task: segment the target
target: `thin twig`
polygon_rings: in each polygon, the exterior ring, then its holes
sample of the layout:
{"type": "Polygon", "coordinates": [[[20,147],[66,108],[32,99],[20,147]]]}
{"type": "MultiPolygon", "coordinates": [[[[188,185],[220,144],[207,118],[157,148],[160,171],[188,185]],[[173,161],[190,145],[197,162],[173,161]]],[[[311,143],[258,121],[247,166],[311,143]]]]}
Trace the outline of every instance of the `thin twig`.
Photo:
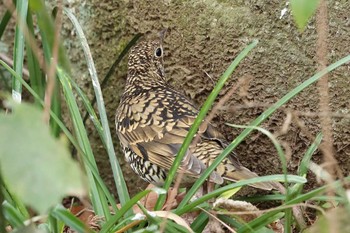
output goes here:
{"type": "Polygon", "coordinates": [[[319,206],[305,203],[297,203],[299,204],[287,205],[281,206],[273,208],[271,208],[263,210],[245,211],[211,211],[211,212],[216,214],[233,215],[247,215],[258,214],[258,215],[266,213],[273,211],[282,210],[280,211],[287,209],[287,208],[300,207],[306,207],[318,210],[322,215],[326,215],[326,214],[325,210],[320,207],[319,206]]]}
{"type": "Polygon", "coordinates": [[[221,220],[216,216],[217,215],[212,213],[214,212],[210,212],[204,209],[205,208],[198,207],[198,209],[199,209],[206,213],[213,219],[214,219],[219,222],[229,230],[230,232],[235,233],[237,232],[227,224],[221,220]]]}
{"type": "MultiPolygon", "coordinates": [[[[13,67],[14,63],[13,59],[9,58],[6,54],[2,53],[0,53],[0,59],[4,61],[5,63],[11,67],[13,67]]],[[[24,80],[28,80],[29,75],[29,71],[25,68],[23,68],[22,71],[23,76],[28,77],[24,80]]]]}
{"type": "Polygon", "coordinates": [[[55,80],[56,73],[56,69],[58,58],[58,54],[60,41],[60,37],[59,35],[61,30],[62,24],[62,8],[63,4],[62,0],[58,0],[57,3],[57,12],[55,20],[55,32],[52,51],[52,57],[50,65],[48,70],[47,77],[48,75],[47,82],[47,86],[45,91],[44,104],[44,109],[43,114],[44,122],[48,124],[50,119],[50,117],[51,101],[54,90],[56,79],[55,80]]]}
{"type": "MultiPolygon", "coordinates": [[[[321,127],[324,139],[320,146],[324,156],[324,162],[330,166],[327,169],[331,176],[333,180],[337,177],[342,177],[342,173],[340,169],[334,156],[333,138],[332,125],[332,120],[329,114],[331,111],[329,106],[330,104],[330,100],[328,84],[328,80],[329,74],[327,74],[318,81],[319,101],[319,108],[320,112],[324,113],[325,115],[320,116],[321,127]]],[[[328,41],[329,30],[328,23],[328,12],[326,0],[320,0],[318,11],[316,15],[316,28],[318,37],[316,43],[317,44],[316,59],[318,63],[318,69],[321,70],[327,67],[328,41]]]]}

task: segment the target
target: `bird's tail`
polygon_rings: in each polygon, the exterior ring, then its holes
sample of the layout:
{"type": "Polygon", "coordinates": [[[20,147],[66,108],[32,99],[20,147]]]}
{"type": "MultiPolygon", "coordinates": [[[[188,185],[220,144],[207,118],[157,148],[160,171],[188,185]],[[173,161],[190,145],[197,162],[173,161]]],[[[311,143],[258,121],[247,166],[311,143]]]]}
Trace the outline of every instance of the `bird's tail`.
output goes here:
{"type": "MultiPolygon", "coordinates": [[[[257,174],[242,166],[238,168],[230,164],[226,164],[226,173],[223,178],[227,180],[233,181],[236,182],[240,180],[244,180],[257,177],[259,176],[257,174]]],[[[278,190],[279,185],[275,182],[270,181],[268,182],[263,182],[251,184],[249,186],[264,190],[270,190],[274,189],[278,190]]]]}

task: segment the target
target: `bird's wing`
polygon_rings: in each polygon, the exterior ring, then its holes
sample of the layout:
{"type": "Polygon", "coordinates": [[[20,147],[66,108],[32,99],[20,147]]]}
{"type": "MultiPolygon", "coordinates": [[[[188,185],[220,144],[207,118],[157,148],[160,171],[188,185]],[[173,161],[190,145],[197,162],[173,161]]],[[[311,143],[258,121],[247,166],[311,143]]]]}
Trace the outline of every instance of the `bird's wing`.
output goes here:
{"type": "MultiPolygon", "coordinates": [[[[117,112],[116,119],[118,136],[123,146],[128,147],[139,156],[149,160],[151,162],[166,169],[170,168],[191,126],[196,118],[198,111],[189,100],[177,92],[170,89],[165,90],[148,91],[130,99],[125,98],[117,112]]],[[[189,148],[180,165],[179,171],[192,176],[198,176],[203,173],[207,167],[201,160],[194,156],[189,148]]],[[[215,171],[210,178],[214,183],[222,183],[223,179],[215,171]]],[[[203,127],[200,131],[206,131],[203,127]]]]}
{"type": "MultiPolygon", "coordinates": [[[[209,123],[208,123],[207,127],[206,127],[204,132],[201,135],[202,139],[205,141],[211,141],[212,147],[216,146],[215,147],[223,149],[227,147],[228,145],[227,141],[226,140],[222,134],[214,127],[209,123]]],[[[234,152],[231,152],[229,156],[227,158],[229,159],[233,166],[239,169],[242,166],[234,152]]],[[[215,159],[218,155],[213,155],[210,155],[211,159],[215,159]]]]}

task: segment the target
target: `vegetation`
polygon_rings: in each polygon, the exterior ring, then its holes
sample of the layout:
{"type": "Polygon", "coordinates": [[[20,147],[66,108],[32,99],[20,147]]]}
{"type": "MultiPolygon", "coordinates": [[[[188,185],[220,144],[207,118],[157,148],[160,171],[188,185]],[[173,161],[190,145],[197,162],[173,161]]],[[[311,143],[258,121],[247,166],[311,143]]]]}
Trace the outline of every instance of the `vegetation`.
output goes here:
{"type": "MultiPolygon", "coordinates": [[[[340,180],[332,180],[328,171],[311,162],[311,157],[322,141],[322,132],[317,135],[302,159],[297,175],[288,175],[284,152],[276,137],[258,126],[272,114],[299,93],[322,78],[325,74],[350,61],[350,55],[323,69],[293,89],[265,111],[249,125],[244,127],[228,124],[228,126],[245,128],[241,134],[235,139],[186,193],[173,209],[162,210],[166,200],[166,194],[174,180],[176,171],[186,150],[204,118],[208,113],[221,89],[239,64],[259,42],[255,40],[242,51],[226,70],[207,99],[183,144],[171,169],[166,183],[162,189],[156,188],[143,191],[130,198],[113,146],[100,84],[91,54],[82,29],[74,16],[68,9],[55,8],[51,16],[43,1],[32,1],[22,0],[14,4],[8,3],[8,9],[0,23],[0,39],[9,24],[12,12],[16,11],[16,30],[14,42],[13,69],[2,58],[0,62],[4,80],[11,75],[12,87],[12,97],[5,91],[0,93],[1,98],[4,102],[4,111],[0,112],[0,232],[66,232],[69,228],[78,232],[153,232],[157,230],[168,232],[201,232],[209,222],[209,216],[217,217],[233,232],[274,232],[274,228],[269,225],[280,219],[284,219],[284,232],[291,232],[295,228],[301,231],[307,227],[302,216],[291,209],[298,206],[315,208],[319,213],[324,213],[329,203],[338,207],[336,214],[342,213],[342,216],[349,216],[350,208],[345,186],[349,182],[350,176],[340,180]],[[254,130],[259,130],[270,137],[283,166],[283,174],[260,177],[226,185],[196,199],[192,198],[218,164],[254,130]],[[277,181],[285,183],[285,193],[276,193],[247,198],[243,201],[253,202],[264,202],[274,200],[282,203],[277,207],[260,212],[252,219],[246,220],[232,209],[218,204],[211,206],[207,201],[220,197],[227,200],[241,187],[252,182],[277,181]],[[67,55],[59,36],[61,22],[69,24],[68,18],[73,24],[84,52],[93,85],[98,112],[94,111],[93,104],[74,80],[67,55]],[[108,154],[118,193],[119,206],[101,179],[84,123],[83,114],[87,111],[95,127],[108,154]],[[77,197],[87,206],[85,198],[88,197],[93,213],[88,220],[80,218],[74,207],[66,208],[61,203],[63,198],[68,196],[77,197]],[[307,192],[303,189],[308,171],[323,171],[319,178],[326,181],[326,185],[307,192]],[[159,197],[153,209],[147,209],[143,198],[154,191],[159,197]],[[67,106],[71,122],[63,122],[61,115],[61,103],[67,106]],[[190,225],[185,222],[186,214],[200,210],[190,225]],[[77,162],[73,159],[68,149],[71,144],[77,152],[77,162]],[[34,101],[22,102],[24,92],[30,94],[34,101]],[[23,65],[25,61],[28,68],[29,80],[23,74],[23,65]],[[306,203],[313,200],[317,205],[311,206],[306,203]],[[84,104],[85,109],[79,109],[79,102],[84,104]],[[136,205],[139,209],[137,214],[132,210],[136,205]],[[34,33],[36,26],[40,34],[34,33]]],[[[116,68],[118,63],[139,37],[139,34],[127,46],[112,68],[116,68]]],[[[313,229],[320,224],[328,224],[326,218],[322,218],[307,231],[314,232],[321,232],[313,229]]],[[[310,15],[297,20],[302,28],[310,15]]],[[[293,1],[293,9],[298,12],[297,1],[293,1]]],[[[313,13],[316,8],[313,4],[308,14],[313,13]]],[[[344,223],[339,221],[339,228],[344,223]]]]}

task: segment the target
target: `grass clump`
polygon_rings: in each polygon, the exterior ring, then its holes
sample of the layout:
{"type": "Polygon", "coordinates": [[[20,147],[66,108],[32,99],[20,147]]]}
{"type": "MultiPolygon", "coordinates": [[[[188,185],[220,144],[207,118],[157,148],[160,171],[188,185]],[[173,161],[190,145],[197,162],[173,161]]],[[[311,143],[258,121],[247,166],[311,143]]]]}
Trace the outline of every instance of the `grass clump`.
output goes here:
{"type": "MultiPolygon", "coordinates": [[[[321,143],[322,134],[315,135],[315,139],[303,157],[297,175],[288,174],[284,153],[280,144],[270,133],[258,127],[275,112],[290,100],[329,72],[350,61],[350,55],[323,69],[290,91],[248,125],[211,165],[186,193],[177,206],[168,211],[161,211],[166,198],[165,190],[169,190],[183,155],[204,118],[212,107],[217,96],[235,69],[256,45],[259,41],[254,41],[243,50],[225,71],[203,105],[197,118],[184,142],[170,171],[163,189],[158,188],[142,191],[130,198],[113,145],[101,88],[90,50],[82,29],[75,17],[70,11],[59,6],[50,15],[43,1],[23,1],[8,5],[8,9],[0,23],[0,38],[6,29],[12,12],[16,11],[16,32],[14,40],[13,70],[5,61],[0,60],[1,66],[11,74],[13,84],[11,89],[12,101],[5,92],[0,94],[6,104],[5,108],[10,111],[0,113],[0,128],[2,133],[0,137],[0,232],[13,232],[17,229],[29,232],[39,232],[39,228],[50,232],[66,232],[68,227],[78,232],[146,232],[158,230],[168,232],[200,232],[210,223],[208,215],[213,215],[225,226],[238,232],[273,232],[271,225],[278,219],[284,219],[284,232],[292,232],[293,226],[301,230],[306,227],[303,217],[292,209],[297,206],[306,206],[308,201],[315,201],[319,203],[315,208],[321,212],[326,211],[322,205],[326,202],[336,203],[338,209],[349,214],[349,203],[344,186],[350,178],[345,176],[343,180],[328,181],[325,185],[307,192],[303,189],[308,169],[326,171],[311,162],[311,157],[321,143]],[[193,200],[193,196],[220,162],[236,148],[253,130],[259,130],[270,136],[283,165],[283,174],[265,176],[226,185],[193,200]],[[251,202],[277,200],[281,202],[281,206],[262,211],[254,220],[242,221],[235,212],[213,208],[208,202],[226,192],[255,182],[274,181],[284,182],[285,192],[246,198],[242,199],[251,202]],[[59,37],[60,24],[72,22],[83,50],[96,97],[91,102],[76,83],[71,72],[69,59],[59,37]],[[85,126],[85,110],[92,121],[108,154],[120,202],[117,206],[115,199],[101,179],[85,126]],[[83,221],[72,208],[66,208],[60,203],[62,198],[70,195],[80,198],[83,204],[88,196],[92,209],[89,221],[83,221]],[[70,130],[61,117],[61,102],[68,106],[68,113],[73,121],[70,130]],[[159,195],[154,209],[147,209],[144,198],[154,192],[159,195]],[[76,149],[80,166],[73,160],[68,152],[68,143],[76,149]],[[34,99],[33,103],[21,103],[23,90],[27,91],[34,99]],[[186,221],[186,213],[200,211],[190,225],[186,221]],[[23,66],[25,60],[28,67],[29,83],[23,76],[23,66]],[[37,26],[42,40],[35,39],[34,30],[37,26]],[[86,109],[79,109],[77,96],[81,99],[86,109]],[[43,63],[39,62],[40,54],[44,56],[43,63]],[[94,100],[98,111],[93,111],[94,100]],[[133,210],[137,205],[138,209],[137,215],[133,210]],[[42,51],[37,44],[42,43],[42,51]]],[[[111,70],[115,69],[133,43],[141,36],[137,35],[128,45],[112,66],[111,70]]],[[[107,79],[113,72],[107,74],[107,79]]]]}

